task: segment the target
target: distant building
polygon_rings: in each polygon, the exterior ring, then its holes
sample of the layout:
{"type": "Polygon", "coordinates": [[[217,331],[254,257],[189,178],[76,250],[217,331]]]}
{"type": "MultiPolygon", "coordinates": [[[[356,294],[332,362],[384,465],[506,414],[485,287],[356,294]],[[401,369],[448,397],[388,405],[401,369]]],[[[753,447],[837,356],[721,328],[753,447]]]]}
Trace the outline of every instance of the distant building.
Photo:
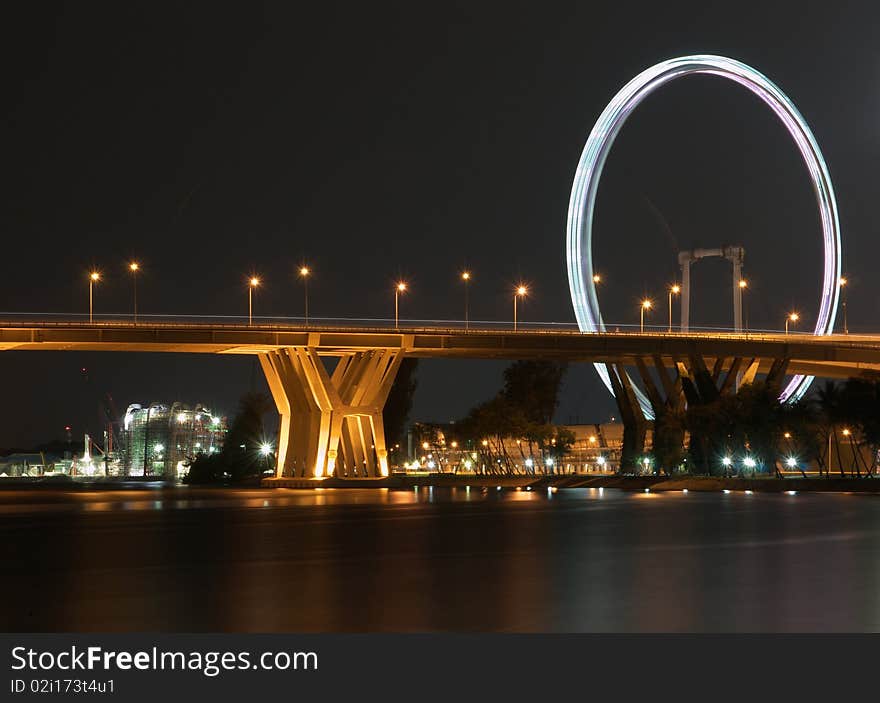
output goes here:
{"type": "Polygon", "coordinates": [[[188,465],[197,455],[221,451],[226,431],[226,417],[212,413],[199,404],[193,410],[179,402],[171,404],[154,403],[147,407],[136,404],[130,405],[125,413],[121,435],[121,465],[123,476],[152,476],[178,480],[188,472],[188,465]]]}
{"type": "Polygon", "coordinates": [[[55,471],[55,465],[60,462],[60,458],[40,452],[41,453],[15,453],[0,458],[0,477],[41,476],[55,471]]]}
{"type": "MultiPolygon", "coordinates": [[[[616,472],[619,468],[623,435],[623,423],[612,422],[586,425],[563,425],[559,427],[574,434],[574,441],[570,449],[559,462],[546,466],[537,446],[529,444],[527,440],[508,438],[503,441],[503,450],[511,459],[514,471],[525,473],[539,472],[570,473],[616,472]]],[[[392,455],[395,467],[423,469],[430,471],[457,472],[483,471],[488,468],[481,463],[480,446],[458,441],[454,424],[414,423],[408,435],[407,452],[409,460],[398,452],[392,455]]],[[[490,444],[491,454],[497,455],[502,449],[494,440],[490,444]]],[[[647,442],[650,447],[652,433],[649,428],[647,442]]]]}

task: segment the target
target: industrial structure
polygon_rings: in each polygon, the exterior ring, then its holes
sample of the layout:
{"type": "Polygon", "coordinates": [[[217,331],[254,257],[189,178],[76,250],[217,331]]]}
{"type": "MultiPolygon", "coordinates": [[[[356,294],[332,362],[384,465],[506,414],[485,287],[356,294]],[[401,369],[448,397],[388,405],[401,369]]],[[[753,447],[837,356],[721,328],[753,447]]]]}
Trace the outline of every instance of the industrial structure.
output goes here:
{"type": "Polygon", "coordinates": [[[738,332],[743,330],[743,313],[742,309],[743,287],[742,269],[744,257],[744,248],[740,246],[727,246],[720,248],[706,249],[702,248],[679,252],[678,259],[681,270],[681,304],[680,327],[683,332],[689,331],[690,325],[690,294],[691,290],[690,275],[691,264],[701,259],[715,257],[725,258],[731,262],[733,277],[732,283],[733,305],[733,329],[738,332]]]}
{"type": "Polygon", "coordinates": [[[200,404],[191,409],[178,401],[171,404],[154,403],[146,407],[136,404],[129,405],[124,416],[121,440],[120,465],[123,476],[150,476],[161,477],[167,480],[176,480],[186,475],[190,463],[197,455],[217,452],[222,448],[226,430],[226,418],[212,413],[200,404]]]}

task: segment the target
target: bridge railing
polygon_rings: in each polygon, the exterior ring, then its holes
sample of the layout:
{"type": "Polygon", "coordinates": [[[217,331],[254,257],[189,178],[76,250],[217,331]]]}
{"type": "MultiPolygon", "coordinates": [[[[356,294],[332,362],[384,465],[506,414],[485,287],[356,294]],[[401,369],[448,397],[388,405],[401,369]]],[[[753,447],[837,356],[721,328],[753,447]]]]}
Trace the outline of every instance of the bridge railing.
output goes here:
{"type": "MultiPolygon", "coordinates": [[[[308,323],[303,317],[254,316],[252,325],[245,316],[159,314],[139,314],[136,323],[130,313],[96,315],[91,323],[86,314],[0,312],[0,328],[39,327],[117,328],[121,327],[247,329],[270,331],[331,330],[417,333],[421,331],[434,333],[469,334],[503,333],[581,335],[575,322],[535,321],[518,321],[515,333],[512,321],[484,320],[472,320],[467,324],[459,320],[423,319],[401,319],[396,327],[392,318],[361,318],[309,317],[308,323]]],[[[645,325],[643,332],[638,324],[626,323],[606,323],[606,331],[589,334],[627,334],[655,337],[719,338],[756,340],[763,339],[796,338],[801,341],[817,338],[810,332],[792,330],[787,334],[780,330],[758,329],[737,332],[731,328],[717,327],[692,327],[688,332],[670,331],[666,325],[645,325]]],[[[860,335],[849,334],[844,338],[857,347],[860,335]]],[[[834,335],[839,339],[845,335],[834,335]]]]}

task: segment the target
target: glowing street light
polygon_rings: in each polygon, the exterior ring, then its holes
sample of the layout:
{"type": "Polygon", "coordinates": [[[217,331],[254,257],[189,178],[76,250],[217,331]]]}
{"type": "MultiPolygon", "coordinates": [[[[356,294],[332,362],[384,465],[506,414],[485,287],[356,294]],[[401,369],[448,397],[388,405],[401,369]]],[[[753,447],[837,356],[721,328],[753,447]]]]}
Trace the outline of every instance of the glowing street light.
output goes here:
{"type": "Polygon", "coordinates": [[[134,324],[137,324],[137,276],[141,267],[137,261],[133,261],[128,264],[128,268],[132,276],[133,286],[133,318],[134,324]]]}
{"type": "Polygon", "coordinates": [[[795,468],[797,465],[797,459],[794,457],[788,457],[785,462],[787,467],[790,468],[795,468]]]}
{"type": "Polygon", "coordinates": [[[745,314],[744,315],[743,327],[746,332],[748,331],[748,311],[746,303],[746,298],[745,293],[749,286],[747,279],[740,279],[738,282],[738,286],[740,290],[741,300],[745,314]]]}
{"type": "Polygon", "coordinates": [[[516,301],[520,298],[524,298],[528,295],[529,289],[521,283],[513,290],[513,330],[516,331],[516,301]]]}
{"type": "Polygon", "coordinates": [[[273,446],[269,443],[262,443],[260,447],[260,453],[265,457],[269,457],[273,452],[273,446]]]}
{"type": "Polygon", "coordinates": [[[594,284],[598,285],[598,284],[602,283],[602,276],[598,273],[593,275],[592,279],[594,284]]]}
{"type": "Polygon", "coordinates": [[[465,297],[465,323],[466,329],[469,329],[469,285],[472,275],[470,271],[465,271],[461,273],[461,279],[464,283],[465,297]]]}
{"type": "Polygon", "coordinates": [[[399,295],[403,293],[407,290],[407,286],[406,282],[400,281],[395,285],[395,329],[399,329],[399,295]]]}
{"type": "Polygon", "coordinates": [[[841,292],[842,304],[844,327],[844,333],[848,335],[847,308],[846,288],[848,281],[846,277],[842,276],[839,280],[839,284],[841,292]]]}
{"type": "Polygon", "coordinates": [[[799,314],[796,312],[792,312],[787,315],[785,322],[785,335],[789,334],[789,323],[796,323],[799,319],[799,314]]]}
{"type": "Polygon", "coordinates": [[[99,272],[94,271],[89,274],[89,323],[91,324],[93,321],[93,288],[94,284],[100,281],[101,276],[99,272]]]}
{"type": "Polygon", "coordinates": [[[254,289],[259,286],[261,282],[259,277],[255,276],[251,276],[248,280],[248,294],[249,316],[249,320],[248,325],[252,327],[252,317],[253,305],[252,307],[253,293],[254,289]]]}
{"type": "Polygon", "coordinates": [[[669,288],[668,295],[668,313],[669,317],[668,332],[671,333],[672,331],[672,296],[680,294],[681,288],[678,284],[674,284],[669,288]]]}
{"type": "Polygon", "coordinates": [[[298,275],[302,279],[304,288],[304,316],[305,324],[308,325],[309,318],[308,303],[308,278],[311,274],[310,267],[303,265],[299,268],[298,275]]]}
{"type": "Polygon", "coordinates": [[[653,305],[652,301],[648,299],[643,299],[640,304],[640,333],[644,333],[644,320],[645,312],[651,309],[653,305]]]}

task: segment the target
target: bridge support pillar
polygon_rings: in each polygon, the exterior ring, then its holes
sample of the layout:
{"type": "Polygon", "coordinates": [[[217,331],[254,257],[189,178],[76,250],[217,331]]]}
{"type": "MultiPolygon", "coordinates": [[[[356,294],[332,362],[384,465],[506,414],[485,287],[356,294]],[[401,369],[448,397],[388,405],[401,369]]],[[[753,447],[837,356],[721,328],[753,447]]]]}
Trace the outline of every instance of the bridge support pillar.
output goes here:
{"type": "Polygon", "coordinates": [[[620,466],[619,471],[638,470],[639,466],[639,459],[644,450],[648,424],[641,407],[636,397],[629,377],[622,365],[614,364],[606,365],[624,428],[623,433],[620,466]]]}
{"type": "Polygon", "coordinates": [[[398,349],[379,349],[341,355],[331,376],[313,347],[288,347],[260,354],[260,361],[280,417],[276,475],[315,478],[338,476],[381,477],[389,475],[388,457],[385,439],[382,412],[404,353],[398,349]]]}

